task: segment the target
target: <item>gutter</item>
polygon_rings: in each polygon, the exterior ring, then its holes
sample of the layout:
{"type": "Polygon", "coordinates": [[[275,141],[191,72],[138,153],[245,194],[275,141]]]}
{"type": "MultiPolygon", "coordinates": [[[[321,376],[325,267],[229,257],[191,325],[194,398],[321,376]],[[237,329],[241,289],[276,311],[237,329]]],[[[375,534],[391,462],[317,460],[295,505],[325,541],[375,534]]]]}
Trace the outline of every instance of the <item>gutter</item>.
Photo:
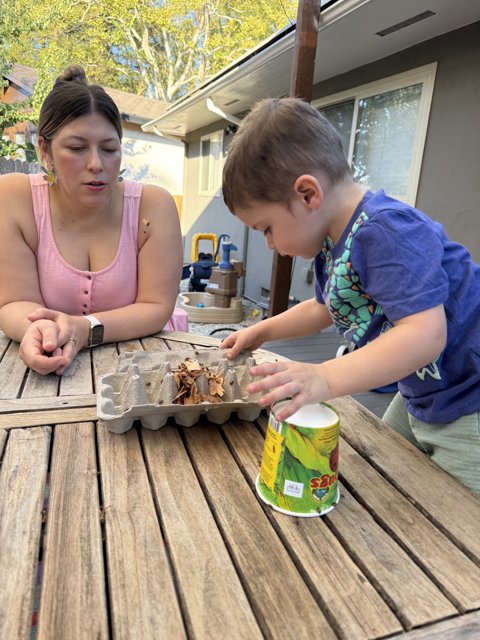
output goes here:
{"type": "MultiPolygon", "coordinates": [[[[223,88],[249,74],[294,47],[296,23],[292,23],[272,36],[240,59],[228,66],[193,92],[174,102],[166,112],[157,118],[146,123],[141,128],[145,131],[161,130],[161,124],[164,119],[188,109],[212,96],[216,89],[223,88]],[[269,51],[270,55],[262,55],[269,51]]],[[[371,0],[322,0],[322,12],[320,20],[322,23],[323,12],[328,8],[328,23],[320,24],[320,30],[348,13],[371,0]]]]}

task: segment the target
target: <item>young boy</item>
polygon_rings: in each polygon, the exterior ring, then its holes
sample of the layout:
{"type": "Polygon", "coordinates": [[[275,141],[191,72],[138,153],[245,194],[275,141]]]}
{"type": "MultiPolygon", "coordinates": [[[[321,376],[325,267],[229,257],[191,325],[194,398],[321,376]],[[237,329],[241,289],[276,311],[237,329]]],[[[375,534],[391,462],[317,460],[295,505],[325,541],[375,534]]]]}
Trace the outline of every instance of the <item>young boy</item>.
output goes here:
{"type": "Polygon", "coordinates": [[[360,348],[347,355],[319,364],[280,362],[253,367],[252,374],[262,378],[248,386],[251,393],[265,392],[259,403],[265,407],[287,397],[291,399],[277,416],[286,419],[304,405],[379,387],[399,380],[398,391],[383,419],[476,493],[480,492],[480,267],[473,262],[466,248],[447,239],[441,226],[413,207],[388,197],[383,191],[372,192],[354,181],[335,129],[311,105],[294,98],[264,100],[258,103],[242,122],[231,145],[224,168],[223,193],[228,208],[246,225],[263,233],[268,247],[280,254],[315,259],[315,297],[301,303],[283,313],[230,335],[221,345],[232,358],[242,350],[258,348],[263,342],[303,336],[319,331],[334,323],[338,331],[360,348]]]}

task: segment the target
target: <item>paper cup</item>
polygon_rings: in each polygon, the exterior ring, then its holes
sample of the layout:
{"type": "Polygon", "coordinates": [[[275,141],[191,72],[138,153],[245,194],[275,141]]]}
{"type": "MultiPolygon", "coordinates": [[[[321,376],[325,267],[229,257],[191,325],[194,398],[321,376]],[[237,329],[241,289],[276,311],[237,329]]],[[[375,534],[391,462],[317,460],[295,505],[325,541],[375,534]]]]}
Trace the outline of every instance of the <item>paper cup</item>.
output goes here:
{"type": "Polygon", "coordinates": [[[340,423],[339,416],[330,406],[323,404],[306,405],[285,421],[278,421],[275,415],[288,400],[283,400],[273,405],[270,414],[259,476],[256,481],[257,492],[262,500],[278,511],[290,515],[305,517],[324,515],[335,507],[340,497],[338,486],[339,437],[340,423]]]}

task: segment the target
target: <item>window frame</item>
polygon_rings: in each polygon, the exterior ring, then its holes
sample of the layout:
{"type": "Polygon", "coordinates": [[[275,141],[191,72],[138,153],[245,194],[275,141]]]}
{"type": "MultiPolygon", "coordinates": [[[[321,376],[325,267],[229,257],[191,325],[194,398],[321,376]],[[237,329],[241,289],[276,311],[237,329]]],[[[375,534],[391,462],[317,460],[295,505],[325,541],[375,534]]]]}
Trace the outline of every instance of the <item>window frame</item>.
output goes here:
{"type": "Polygon", "coordinates": [[[359,105],[359,100],[417,84],[422,84],[422,91],[420,101],[412,155],[412,161],[407,185],[405,202],[415,207],[417,195],[427,132],[437,67],[437,61],[414,69],[387,77],[334,94],[317,99],[312,101],[312,106],[319,108],[330,106],[349,100],[354,100],[354,107],[352,121],[352,127],[347,157],[351,165],[355,143],[356,127],[358,121],[359,105]]]}
{"type": "Polygon", "coordinates": [[[221,180],[224,158],[224,131],[221,129],[211,133],[200,137],[200,142],[199,153],[200,157],[199,180],[199,195],[214,197],[221,197],[221,180]],[[210,151],[208,156],[208,185],[206,189],[202,188],[205,168],[205,160],[207,156],[202,153],[203,144],[206,140],[210,141],[210,151]],[[217,158],[211,151],[212,146],[211,143],[212,140],[218,141],[219,149],[219,154],[217,158]]]}

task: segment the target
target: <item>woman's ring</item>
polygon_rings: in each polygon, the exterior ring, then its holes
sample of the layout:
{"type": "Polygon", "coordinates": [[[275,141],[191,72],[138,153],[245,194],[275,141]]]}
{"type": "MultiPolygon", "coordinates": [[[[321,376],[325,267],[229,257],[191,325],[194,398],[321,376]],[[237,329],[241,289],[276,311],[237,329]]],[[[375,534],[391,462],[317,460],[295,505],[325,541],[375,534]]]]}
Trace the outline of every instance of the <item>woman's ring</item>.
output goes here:
{"type": "Polygon", "coordinates": [[[70,336],[69,341],[71,341],[75,344],[75,348],[77,345],[77,339],[76,339],[72,337],[71,338],[70,336]]]}

